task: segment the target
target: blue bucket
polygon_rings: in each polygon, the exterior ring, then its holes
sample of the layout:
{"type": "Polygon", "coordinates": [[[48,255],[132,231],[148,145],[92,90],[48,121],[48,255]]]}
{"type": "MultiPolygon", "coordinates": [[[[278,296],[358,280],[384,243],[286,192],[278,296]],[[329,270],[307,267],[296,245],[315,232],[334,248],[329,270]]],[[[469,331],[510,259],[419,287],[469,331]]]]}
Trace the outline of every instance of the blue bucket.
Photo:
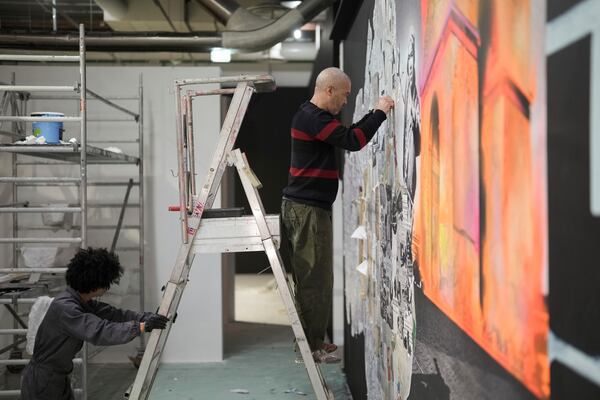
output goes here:
{"type": "MultiPolygon", "coordinates": [[[[36,137],[44,137],[47,143],[59,143],[62,138],[63,128],[63,122],[33,122],[32,125],[33,135],[36,137]]],[[[64,113],[52,112],[36,112],[29,114],[33,117],[64,117],[64,113]]]]}

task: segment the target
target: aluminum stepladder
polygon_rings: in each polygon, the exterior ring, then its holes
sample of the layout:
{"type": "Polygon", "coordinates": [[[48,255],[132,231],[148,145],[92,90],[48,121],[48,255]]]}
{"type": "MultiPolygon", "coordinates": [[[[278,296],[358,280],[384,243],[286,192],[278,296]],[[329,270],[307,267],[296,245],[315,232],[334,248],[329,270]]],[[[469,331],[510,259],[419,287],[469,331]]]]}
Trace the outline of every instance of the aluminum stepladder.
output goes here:
{"type": "MultiPolygon", "coordinates": [[[[263,250],[267,255],[276,280],[278,289],[289,316],[294,334],[313,388],[318,400],[332,400],[334,396],[325,383],[319,369],[313,359],[293,298],[293,292],[284,270],[282,259],[273,238],[279,229],[279,216],[266,216],[258,191],[261,185],[251,169],[245,155],[238,149],[232,150],[251,97],[254,92],[269,92],[275,90],[275,81],[270,75],[256,75],[197,79],[176,80],[178,168],[179,188],[179,209],[182,226],[182,243],[170,278],[165,286],[162,300],[158,312],[163,315],[175,315],[189,275],[195,252],[230,252],[263,250]],[[192,101],[195,96],[234,94],[220,132],[220,137],[203,185],[198,194],[196,191],[192,108],[192,101]],[[252,211],[252,216],[202,219],[205,210],[210,210],[216,196],[224,170],[228,165],[236,168],[252,211]],[[185,85],[217,84],[236,84],[235,90],[228,88],[182,93],[185,85]]],[[[169,323],[166,329],[152,331],[134,383],[125,396],[134,400],[148,399],[158,369],[160,359],[171,327],[169,323]]]]}

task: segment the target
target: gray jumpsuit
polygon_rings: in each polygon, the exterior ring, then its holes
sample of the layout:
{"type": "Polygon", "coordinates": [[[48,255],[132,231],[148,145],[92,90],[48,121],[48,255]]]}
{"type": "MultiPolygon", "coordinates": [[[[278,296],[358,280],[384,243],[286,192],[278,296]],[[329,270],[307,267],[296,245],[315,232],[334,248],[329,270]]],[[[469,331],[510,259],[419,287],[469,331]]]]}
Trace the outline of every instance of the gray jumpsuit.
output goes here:
{"type": "Polygon", "coordinates": [[[74,399],[70,384],[69,374],[73,371],[73,358],[82,347],[84,341],[97,345],[114,345],[127,343],[140,334],[139,324],[150,314],[134,311],[117,309],[105,303],[93,300],[85,303],[74,289],[69,288],[57,295],[52,302],[37,331],[32,359],[23,372],[21,395],[21,400],[70,400],[74,399]]]}

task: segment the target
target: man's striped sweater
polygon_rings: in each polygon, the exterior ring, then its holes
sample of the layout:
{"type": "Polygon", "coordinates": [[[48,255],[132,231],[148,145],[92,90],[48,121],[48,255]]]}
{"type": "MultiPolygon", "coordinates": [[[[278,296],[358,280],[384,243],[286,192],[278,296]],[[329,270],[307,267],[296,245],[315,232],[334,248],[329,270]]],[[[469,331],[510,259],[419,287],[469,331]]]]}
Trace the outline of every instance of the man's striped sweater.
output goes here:
{"type": "Polygon", "coordinates": [[[284,198],[300,203],[316,206],[330,210],[337,194],[338,186],[338,170],[335,155],[335,146],[351,151],[361,150],[372,138],[381,124],[386,118],[386,114],[379,109],[368,113],[359,121],[348,127],[343,126],[332,114],[307,101],[301,105],[292,122],[291,133],[292,140],[291,151],[291,162],[287,187],[283,191],[284,198]]]}

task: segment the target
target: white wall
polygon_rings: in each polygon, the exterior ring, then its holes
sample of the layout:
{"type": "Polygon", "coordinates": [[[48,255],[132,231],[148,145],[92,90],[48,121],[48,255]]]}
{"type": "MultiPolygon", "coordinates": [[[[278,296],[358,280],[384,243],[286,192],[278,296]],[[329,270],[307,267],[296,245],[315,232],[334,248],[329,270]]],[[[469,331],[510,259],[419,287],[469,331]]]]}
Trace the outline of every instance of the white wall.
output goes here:
{"type": "MultiPolygon", "coordinates": [[[[155,310],[161,299],[160,288],[169,278],[181,240],[178,213],[168,213],[167,207],[178,202],[177,178],[170,173],[177,170],[175,138],[175,108],[173,80],[177,78],[196,78],[220,76],[220,69],[214,67],[87,67],[88,88],[102,95],[137,95],[139,73],[143,74],[144,98],[145,222],[145,270],[146,310],[155,310]]],[[[220,255],[202,255],[196,257],[187,288],[180,305],[177,323],[173,327],[163,357],[163,363],[219,361],[223,356],[222,323],[221,268],[220,255]]],[[[197,170],[200,183],[208,167],[217,138],[220,124],[220,105],[218,97],[205,97],[194,101],[196,129],[197,170]]],[[[0,81],[9,81],[11,72],[16,71],[17,84],[70,84],[77,80],[75,67],[6,66],[0,66],[0,81]]],[[[95,138],[114,138],[135,133],[136,125],[129,122],[89,122],[88,140],[95,138]]],[[[133,354],[138,341],[126,345],[108,349],[94,359],[99,362],[128,362],[126,356],[133,354]]],[[[74,115],[76,111],[76,102],[47,101],[42,104],[32,102],[29,111],[61,111],[74,115]]],[[[106,178],[112,176],[135,174],[135,168],[124,166],[90,167],[89,177],[106,178]]],[[[90,201],[122,201],[123,188],[114,191],[90,189],[90,201]]],[[[88,119],[117,114],[95,101],[88,101],[88,119]]],[[[90,231],[88,245],[109,246],[112,232],[90,231]]],[[[137,241],[136,232],[126,231],[121,234],[119,245],[134,245],[137,241]]],[[[89,218],[112,219],[118,211],[97,210],[89,218]]],[[[136,297],[134,293],[122,299],[121,307],[137,308],[136,297]]],[[[123,265],[137,264],[137,255],[128,253],[120,255],[123,265]]],[[[67,126],[66,138],[79,135],[77,126],[67,126]]],[[[65,171],[46,168],[37,169],[38,174],[56,174],[65,171]]],[[[136,145],[122,145],[123,150],[137,155],[136,145]]],[[[47,191],[43,194],[59,200],[63,193],[47,191]]],[[[1,170],[9,172],[4,155],[0,155],[1,170]]],[[[4,236],[10,236],[10,226],[5,222],[1,228],[4,236]]],[[[135,102],[122,101],[123,105],[136,110],[135,102]]],[[[132,276],[130,291],[135,291],[136,276],[132,276]]],[[[131,200],[137,200],[137,190],[133,191],[131,200]]]]}

